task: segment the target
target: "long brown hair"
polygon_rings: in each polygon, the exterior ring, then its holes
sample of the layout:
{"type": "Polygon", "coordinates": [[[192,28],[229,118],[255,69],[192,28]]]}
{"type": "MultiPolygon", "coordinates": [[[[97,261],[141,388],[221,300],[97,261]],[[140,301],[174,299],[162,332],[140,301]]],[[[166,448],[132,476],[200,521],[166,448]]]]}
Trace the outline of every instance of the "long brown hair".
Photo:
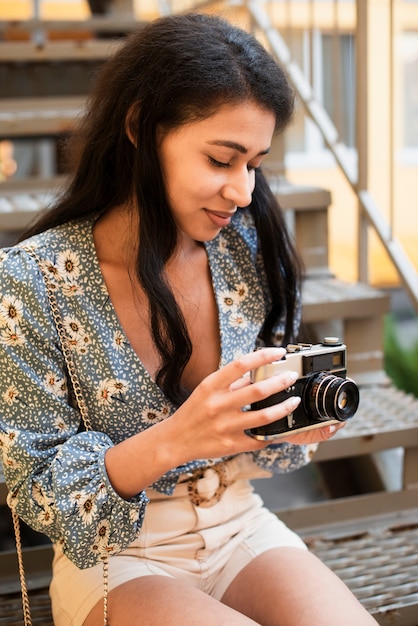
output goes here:
{"type": "MultiPolygon", "coordinates": [[[[153,340],[160,354],[162,363],[156,381],[175,404],[186,398],[179,382],[185,366],[190,358],[192,347],[184,319],[164,276],[164,266],[176,247],[177,232],[167,199],[157,151],[157,127],[167,133],[188,122],[207,118],[222,104],[235,104],[249,100],[274,113],[278,133],[288,124],[293,112],[294,95],[283,70],[252,35],[217,17],[199,14],[159,18],[129,36],[118,52],[105,63],[100,73],[85,116],[73,140],[74,167],[68,186],[54,207],[40,219],[25,236],[36,234],[54,226],[91,213],[103,214],[114,206],[124,204],[134,197],[140,215],[138,238],[140,242],[136,267],[137,277],[149,298],[153,340]],[[128,138],[126,131],[127,119],[131,136],[136,138],[136,147],[128,138]]],[[[299,276],[298,260],[277,202],[261,171],[256,173],[256,183],[250,207],[256,224],[272,299],[272,308],[261,331],[266,344],[271,343],[271,332],[277,319],[286,314],[285,342],[292,340],[299,276]]]]}

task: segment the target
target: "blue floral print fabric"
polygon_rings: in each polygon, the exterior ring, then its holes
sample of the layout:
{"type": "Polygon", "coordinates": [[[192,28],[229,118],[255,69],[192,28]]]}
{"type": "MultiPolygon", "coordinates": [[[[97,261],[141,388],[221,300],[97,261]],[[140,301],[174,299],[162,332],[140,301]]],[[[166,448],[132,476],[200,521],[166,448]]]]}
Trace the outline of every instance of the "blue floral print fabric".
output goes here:
{"type": "MultiPolygon", "coordinates": [[[[176,409],[151,378],[128,342],[110,301],[95,252],[92,231],[95,218],[91,217],[54,228],[17,246],[0,251],[0,443],[9,491],[9,503],[29,525],[50,537],[79,568],[93,566],[103,557],[124,549],[140,532],[148,501],[145,490],[127,502],[115,492],[106,475],[104,456],[109,447],[169,417],[176,409]],[[70,386],[60,343],[48,301],[44,280],[37,264],[27,251],[29,246],[35,250],[53,283],[60,312],[84,395],[92,430],[85,430],[70,386]]],[[[219,313],[222,365],[254,349],[269,303],[265,277],[257,246],[257,234],[249,211],[240,209],[228,227],[206,246],[219,313]]],[[[290,472],[309,462],[313,447],[278,443],[252,454],[258,467],[275,472],[290,472]]],[[[151,486],[166,494],[171,494],[181,474],[209,466],[220,459],[201,459],[173,469],[151,486]]],[[[280,338],[280,322],[277,331],[280,338]]]]}

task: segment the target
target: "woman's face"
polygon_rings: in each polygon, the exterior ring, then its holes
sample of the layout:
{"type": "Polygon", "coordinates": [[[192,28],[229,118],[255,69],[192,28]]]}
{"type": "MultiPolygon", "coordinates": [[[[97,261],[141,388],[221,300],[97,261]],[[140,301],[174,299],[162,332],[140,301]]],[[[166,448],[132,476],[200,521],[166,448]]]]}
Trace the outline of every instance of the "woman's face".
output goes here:
{"type": "Polygon", "coordinates": [[[274,114],[250,101],[239,104],[221,106],[216,113],[205,119],[189,123],[164,136],[159,145],[159,153],[171,210],[179,232],[188,239],[200,242],[208,241],[214,238],[222,228],[228,225],[237,208],[250,205],[255,183],[255,169],[259,167],[264,157],[269,151],[275,125],[274,114]]]}

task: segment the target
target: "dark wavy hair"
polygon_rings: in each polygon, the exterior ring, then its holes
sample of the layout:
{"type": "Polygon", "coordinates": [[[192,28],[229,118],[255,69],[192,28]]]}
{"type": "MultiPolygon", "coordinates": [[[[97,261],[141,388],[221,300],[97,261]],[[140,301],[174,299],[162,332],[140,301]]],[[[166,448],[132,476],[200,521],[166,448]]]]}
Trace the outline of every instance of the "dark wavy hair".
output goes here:
{"type": "MultiPolygon", "coordinates": [[[[294,95],[283,70],[252,35],[220,18],[203,14],[189,14],[159,18],[131,34],[117,52],[105,62],[99,74],[84,117],[72,138],[73,165],[69,183],[54,207],[41,217],[24,237],[36,234],[55,226],[92,213],[103,214],[111,208],[134,200],[139,212],[139,246],[136,265],[137,277],[149,299],[152,337],[162,359],[156,381],[175,404],[186,398],[179,379],[191,355],[192,346],[183,316],[164,277],[164,266],[175,250],[177,239],[176,227],[167,200],[157,149],[157,128],[167,133],[189,122],[207,118],[222,105],[251,101],[274,113],[277,133],[283,130],[291,118],[294,104],[294,95]],[[127,123],[131,136],[137,138],[137,149],[127,136],[127,123]]],[[[294,319],[300,273],[298,260],[279,207],[261,171],[257,171],[255,187],[250,207],[256,224],[273,305],[261,333],[266,345],[271,344],[271,333],[277,319],[286,314],[285,343],[292,340],[294,319]]]]}

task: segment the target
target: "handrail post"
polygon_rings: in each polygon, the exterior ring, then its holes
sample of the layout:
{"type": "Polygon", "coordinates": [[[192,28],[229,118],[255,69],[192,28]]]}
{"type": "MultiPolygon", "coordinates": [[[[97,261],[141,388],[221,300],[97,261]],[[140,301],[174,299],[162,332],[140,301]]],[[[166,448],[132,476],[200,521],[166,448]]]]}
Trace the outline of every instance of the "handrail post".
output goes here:
{"type": "MultiPolygon", "coordinates": [[[[356,102],[356,139],[358,163],[357,192],[368,189],[368,66],[369,62],[368,47],[368,3],[363,0],[356,0],[356,71],[357,79],[356,102]]],[[[368,269],[368,221],[365,215],[360,201],[358,201],[358,232],[357,236],[358,244],[357,270],[358,280],[369,283],[368,269]]]]}

